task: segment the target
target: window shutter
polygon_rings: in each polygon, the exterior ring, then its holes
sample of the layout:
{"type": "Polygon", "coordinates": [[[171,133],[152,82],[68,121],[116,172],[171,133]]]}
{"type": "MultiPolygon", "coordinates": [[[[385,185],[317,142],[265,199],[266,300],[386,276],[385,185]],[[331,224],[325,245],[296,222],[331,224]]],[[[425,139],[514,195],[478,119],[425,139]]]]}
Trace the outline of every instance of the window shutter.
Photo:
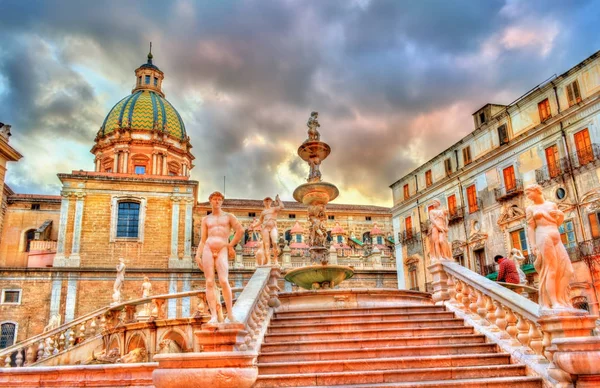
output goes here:
{"type": "Polygon", "coordinates": [[[577,81],[574,81],[572,85],[573,85],[573,93],[575,102],[577,103],[581,101],[581,97],[580,92],[577,81]]]}
{"type": "Polygon", "coordinates": [[[589,213],[588,216],[590,224],[592,236],[592,238],[599,238],[600,236],[600,228],[598,223],[597,214],[595,213],[589,213]]]}
{"type": "Polygon", "coordinates": [[[573,87],[573,83],[568,85],[567,86],[567,92],[568,102],[569,106],[572,106],[575,102],[574,92],[573,87]]]}

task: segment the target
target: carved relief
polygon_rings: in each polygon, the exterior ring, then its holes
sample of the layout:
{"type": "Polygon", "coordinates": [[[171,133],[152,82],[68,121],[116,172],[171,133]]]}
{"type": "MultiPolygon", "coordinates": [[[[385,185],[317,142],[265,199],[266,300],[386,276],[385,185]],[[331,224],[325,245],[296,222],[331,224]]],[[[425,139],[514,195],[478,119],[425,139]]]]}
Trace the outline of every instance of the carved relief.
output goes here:
{"type": "Polygon", "coordinates": [[[525,217],[525,213],[523,209],[519,208],[516,204],[507,203],[502,206],[501,213],[500,217],[498,219],[497,224],[501,227],[508,223],[522,219],[525,217]]]}
{"type": "Polygon", "coordinates": [[[454,240],[453,242],[452,240],[452,248],[451,246],[452,251],[452,255],[453,257],[463,255],[464,253],[464,246],[466,246],[467,245],[465,241],[458,240],[454,240]]]}
{"type": "Polygon", "coordinates": [[[480,226],[479,222],[475,220],[471,220],[471,225],[469,237],[467,241],[468,245],[470,245],[472,249],[476,250],[485,247],[485,241],[489,235],[480,230],[480,226]]]}

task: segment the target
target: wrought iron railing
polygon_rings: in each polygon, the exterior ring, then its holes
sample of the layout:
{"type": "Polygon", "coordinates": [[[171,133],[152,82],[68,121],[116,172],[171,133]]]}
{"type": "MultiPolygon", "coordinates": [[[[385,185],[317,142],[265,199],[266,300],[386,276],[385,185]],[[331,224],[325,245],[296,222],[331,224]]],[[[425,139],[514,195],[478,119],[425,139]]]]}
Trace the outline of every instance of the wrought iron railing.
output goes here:
{"type": "Polygon", "coordinates": [[[546,185],[553,181],[552,180],[561,178],[566,174],[571,173],[572,169],[570,159],[565,157],[566,158],[562,158],[539,169],[535,170],[536,182],[541,185],[546,185]]]}
{"type": "Polygon", "coordinates": [[[494,189],[494,194],[496,201],[501,201],[506,200],[523,193],[523,183],[521,179],[515,179],[514,184],[510,185],[503,186],[499,188],[494,189]]]}
{"type": "Polygon", "coordinates": [[[571,153],[571,164],[573,169],[578,169],[584,166],[596,161],[600,159],[600,145],[596,144],[592,144],[588,146],[571,153]]]}
{"type": "Polygon", "coordinates": [[[411,229],[400,232],[399,233],[399,240],[402,245],[412,245],[416,243],[421,240],[421,233],[418,233],[416,229],[411,229]]]}
{"type": "Polygon", "coordinates": [[[580,260],[584,260],[590,266],[600,261],[600,238],[593,238],[593,239],[585,241],[578,243],[578,249],[580,260]]]}
{"type": "Polygon", "coordinates": [[[420,223],[420,229],[421,233],[425,234],[429,234],[428,233],[431,227],[431,222],[430,220],[426,220],[426,221],[420,223]]]}
{"type": "Polygon", "coordinates": [[[455,207],[454,209],[450,209],[448,215],[448,220],[449,224],[452,224],[457,222],[464,218],[464,207],[460,206],[462,207],[455,207]]]}

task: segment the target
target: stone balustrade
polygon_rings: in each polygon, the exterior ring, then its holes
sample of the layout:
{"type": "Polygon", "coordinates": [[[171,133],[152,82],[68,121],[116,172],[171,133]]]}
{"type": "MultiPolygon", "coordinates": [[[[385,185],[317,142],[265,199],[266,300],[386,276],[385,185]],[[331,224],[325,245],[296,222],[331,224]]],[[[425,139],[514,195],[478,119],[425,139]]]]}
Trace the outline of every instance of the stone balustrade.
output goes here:
{"type": "MultiPolygon", "coordinates": [[[[174,299],[196,297],[198,310],[204,309],[204,289],[170,294],[152,296],[129,301],[104,307],[55,328],[50,328],[46,331],[5,349],[0,350],[0,357],[5,368],[15,367],[36,366],[47,363],[51,358],[56,357],[92,339],[99,338],[105,333],[114,329],[115,327],[137,322],[141,320],[166,319],[165,309],[167,300],[174,299]],[[153,307],[146,315],[138,313],[138,309],[145,310],[149,305],[153,307]]],[[[243,288],[234,288],[233,292],[239,292],[243,288]]],[[[192,316],[196,315],[199,311],[193,311],[192,316]]]]}
{"type": "Polygon", "coordinates": [[[581,381],[598,378],[600,382],[600,368],[592,368],[594,373],[574,366],[567,373],[554,363],[554,354],[559,351],[561,363],[566,363],[563,359],[572,359],[579,354],[575,351],[567,355],[569,347],[565,344],[575,343],[582,349],[581,338],[587,338],[588,350],[600,355],[600,342],[591,337],[597,316],[590,316],[587,311],[574,309],[542,310],[539,305],[531,300],[452,261],[440,261],[427,267],[433,276],[433,300],[438,304],[445,304],[447,308],[473,325],[476,329],[513,356],[517,360],[526,364],[537,374],[554,386],[568,387],[582,375],[581,381]]]}
{"type": "Polygon", "coordinates": [[[30,252],[35,251],[51,251],[55,252],[57,247],[57,241],[56,241],[31,240],[33,241],[30,241],[30,252]]]}

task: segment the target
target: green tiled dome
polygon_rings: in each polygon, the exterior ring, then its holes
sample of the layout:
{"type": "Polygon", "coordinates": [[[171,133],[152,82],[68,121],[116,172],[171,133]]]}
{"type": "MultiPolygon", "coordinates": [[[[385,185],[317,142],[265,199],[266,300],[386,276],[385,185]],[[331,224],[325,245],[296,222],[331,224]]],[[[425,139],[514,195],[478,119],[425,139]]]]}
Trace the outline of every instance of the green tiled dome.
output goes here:
{"type": "Polygon", "coordinates": [[[132,94],[119,101],[110,111],[106,117],[99,132],[99,136],[104,136],[114,131],[119,128],[129,128],[137,130],[156,130],[163,131],[182,140],[186,139],[186,133],[184,124],[179,114],[176,110],[166,99],[155,92],[150,90],[137,90],[132,94]]]}

